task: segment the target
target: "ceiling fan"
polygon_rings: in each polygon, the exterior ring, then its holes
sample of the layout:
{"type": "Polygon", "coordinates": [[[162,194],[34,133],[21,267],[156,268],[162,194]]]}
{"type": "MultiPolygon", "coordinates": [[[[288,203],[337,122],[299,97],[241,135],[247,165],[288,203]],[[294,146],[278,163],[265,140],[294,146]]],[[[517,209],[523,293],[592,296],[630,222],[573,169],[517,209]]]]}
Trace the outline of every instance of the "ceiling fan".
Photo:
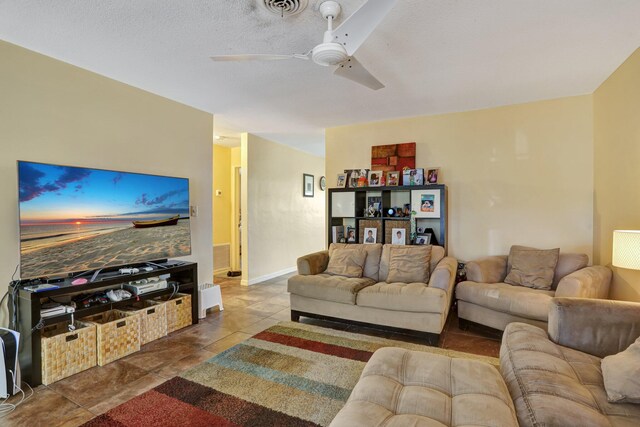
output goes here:
{"type": "Polygon", "coordinates": [[[338,17],[341,11],[341,5],[335,1],[325,1],[319,5],[319,11],[328,22],[328,28],[324,35],[323,42],[304,54],[279,55],[265,54],[223,55],[212,56],[211,59],[215,61],[242,61],[261,60],[310,59],[318,65],[327,66],[337,66],[334,74],[351,80],[374,90],[384,88],[383,84],[370,73],[365,68],[353,55],[394,6],[398,0],[368,0],[337,28],[333,30],[333,20],[338,17]]]}

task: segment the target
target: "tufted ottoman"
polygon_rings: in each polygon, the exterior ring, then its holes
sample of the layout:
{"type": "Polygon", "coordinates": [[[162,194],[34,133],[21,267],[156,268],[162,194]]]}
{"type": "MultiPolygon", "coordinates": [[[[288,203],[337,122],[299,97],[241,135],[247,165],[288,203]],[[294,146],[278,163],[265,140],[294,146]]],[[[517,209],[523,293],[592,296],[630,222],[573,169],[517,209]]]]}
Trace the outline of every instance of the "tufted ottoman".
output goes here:
{"type": "Polygon", "coordinates": [[[331,427],[383,426],[387,427],[422,426],[518,426],[515,410],[506,385],[497,369],[481,361],[454,358],[422,352],[389,347],[377,350],[365,367],[360,379],[343,408],[331,423],[331,427]]]}

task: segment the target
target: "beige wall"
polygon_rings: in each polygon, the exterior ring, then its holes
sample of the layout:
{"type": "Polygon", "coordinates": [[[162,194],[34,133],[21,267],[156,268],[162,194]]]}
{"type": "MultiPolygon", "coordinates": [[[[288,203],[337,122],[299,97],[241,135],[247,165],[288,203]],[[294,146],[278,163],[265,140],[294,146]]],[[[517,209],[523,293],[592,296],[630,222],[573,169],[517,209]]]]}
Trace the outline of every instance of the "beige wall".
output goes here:
{"type": "Polygon", "coordinates": [[[232,208],[232,192],[231,187],[232,177],[231,154],[231,148],[214,144],[213,149],[213,244],[230,244],[231,240],[232,208]],[[221,191],[221,195],[216,195],[216,191],[221,191]]]}
{"type": "MultiPolygon", "coordinates": [[[[640,229],[640,62],[640,48],[595,91],[594,98],[595,192],[594,217],[594,257],[597,263],[611,265],[612,241],[612,233],[614,229],[640,229]]],[[[612,267],[614,274],[610,297],[616,299],[640,301],[640,271],[612,267]]]]}
{"type": "Polygon", "coordinates": [[[326,129],[326,170],[329,186],[335,186],[335,176],[345,169],[370,167],[371,145],[417,141],[417,167],[441,167],[441,181],[449,186],[449,253],[464,261],[491,254],[506,254],[512,244],[524,244],[544,248],[560,247],[562,251],[580,251],[591,255],[593,227],[593,108],[591,95],[574,97],[470,112],[411,118],[326,129]]]}
{"type": "Polygon", "coordinates": [[[243,246],[243,262],[247,262],[243,278],[244,284],[253,284],[295,269],[297,257],[324,249],[325,233],[325,193],[318,188],[318,180],[324,174],[325,164],[324,159],[267,140],[248,133],[243,138],[243,143],[246,147],[247,158],[246,167],[247,172],[243,179],[247,186],[243,191],[247,196],[247,209],[243,209],[243,215],[246,219],[247,241],[243,246]],[[315,178],[315,194],[313,198],[303,197],[302,192],[303,173],[313,174],[315,178]]]}
{"type": "Polygon", "coordinates": [[[3,202],[0,207],[0,293],[4,290],[19,259],[19,239],[17,212],[17,178],[16,163],[17,159],[185,177],[189,178],[191,203],[199,206],[199,216],[191,221],[193,255],[189,258],[199,263],[199,282],[212,281],[212,200],[211,169],[213,120],[211,115],[4,42],[0,42],[0,140],[2,144],[2,155],[0,159],[0,195],[3,202]]]}

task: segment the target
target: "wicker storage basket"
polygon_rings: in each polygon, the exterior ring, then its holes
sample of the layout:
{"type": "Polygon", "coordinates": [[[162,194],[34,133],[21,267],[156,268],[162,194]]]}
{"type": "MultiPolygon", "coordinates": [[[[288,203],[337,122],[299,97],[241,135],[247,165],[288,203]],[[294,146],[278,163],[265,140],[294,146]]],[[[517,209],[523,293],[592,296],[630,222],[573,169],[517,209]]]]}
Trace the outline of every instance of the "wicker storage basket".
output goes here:
{"type": "Polygon", "coordinates": [[[76,331],[68,331],[68,323],[59,323],[47,326],[42,330],[41,339],[42,383],[47,385],[85,370],[96,366],[97,361],[96,354],[96,327],[92,324],[77,321],[74,323],[76,331]]]}
{"type": "Polygon", "coordinates": [[[405,229],[405,244],[407,245],[411,244],[410,237],[411,224],[409,220],[388,220],[385,224],[385,238],[384,243],[392,244],[393,239],[392,235],[394,227],[395,228],[405,229]]]}
{"type": "Polygon", "coordinates": [[[157,300],[151,301],[155,304],[166,304],[167,328],[167,332],[170,333],[179,329],[183,328],[192,324],[192,302],[191,295],[177,293],[174,297],[167,301],[157,300]]]}
{"type": "Polygon", "coordinates": [[[143,345],[167,335],[167,326],[166,303],[155,304],[148,300],[136,303],[122,310],[125,315],[130,316],[140,314],[140,343],[143,345]]]}
{"type": "Polygon", "coordinates": [[[376,235],[376,243],[382,243],[382,222],[379,218],[378,220],[359,220],[359,238],[358,243],[365,243],[365,238],[364,234],[365,232],[365,228],[374,228],[377,230],[376,235]]]}
{"type": "Polygon", "coordinates": [[[83,321],[95,324],[97,332],[97,365],[102,366],[135,352],[140,350],[140,315],[137,314],[129,316],[123,312],[116,310],[112,310],[83,318],[83,321]]]}

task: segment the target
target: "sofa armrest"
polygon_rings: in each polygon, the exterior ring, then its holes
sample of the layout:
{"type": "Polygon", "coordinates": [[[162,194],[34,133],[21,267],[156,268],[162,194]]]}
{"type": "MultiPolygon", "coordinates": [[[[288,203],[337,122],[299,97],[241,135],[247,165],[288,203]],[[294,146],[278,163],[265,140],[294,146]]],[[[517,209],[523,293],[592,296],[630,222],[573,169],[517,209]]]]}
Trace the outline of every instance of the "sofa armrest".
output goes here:
{"type": "Polygon", "coordinates": [[[606,299],[608,296],[612,273],[609,268],[602,266],[592,266],[581,269],[566,276],[560,280],[557,287],[555,297],[569,297],[592,298],[606,299]]]}
{"type": "Polygon", "coordinates": [[[322,251],[306,255],[298,258],[297,261],[297,266],[298,274],[303,275],[313,275],[318,274],[326,270],[329,260],[329,254],[328,250],[322,251]]]}
{"type": "Polygon", "coordinates": [[[554,298],[550,306],[548,322],[548,332],[551,340],[560,345],[568,347],[600,357],[616,354],[625,349],[640,336],[640,303],[598,299],[572,298],[554,298]]]}
{"type": "Polygon", "coordinates": [[[438,288],[444,290],[449,294],[451,294],[455,281],[458,263],[456,258],[452,257],[444,257],[437,265],[431,273],[429,283],[429,287],[438,288]]]}
{"type": "Polygon", "coordinates": [[[467,280],[480,283],[496,283],[503,282],[507,274],[507,256],[488,256],[467,263],[465,267],[467,280]]]}

